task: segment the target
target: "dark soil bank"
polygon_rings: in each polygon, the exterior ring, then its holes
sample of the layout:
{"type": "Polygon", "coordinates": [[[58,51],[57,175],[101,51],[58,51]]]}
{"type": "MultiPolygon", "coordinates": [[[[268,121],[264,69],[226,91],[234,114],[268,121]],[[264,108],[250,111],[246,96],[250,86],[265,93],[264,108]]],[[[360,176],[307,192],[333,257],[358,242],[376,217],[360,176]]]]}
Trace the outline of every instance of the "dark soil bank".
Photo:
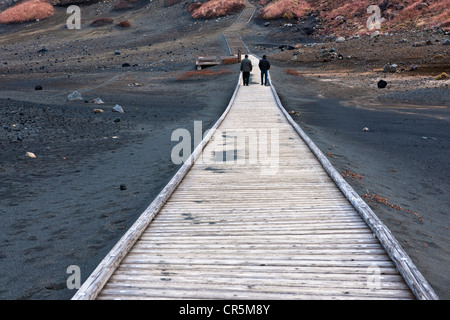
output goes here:
{"type": "MultiPolygon", "coordinates": [[[[450,262],[450,250],[448,244],[450,228],[450,219],[447,212],[450,205],[448,196],[450,164],[450,139],[449,122],[450,110],[439,105],[439,96],[448,95],[448,89],[435,89],[437,100],[429,99],[426,107],[420,106],[394,104],[393,100],[377,105],[361,103],[357,106],[335,98],[344,92],[351,96],[348,90],[336,84],[332,86],[316,81],[286,75],[281,68],[274,68],[271,75],[285,109],[300,112],[300,117],[294,114],[293,117],[352,186],[358,194],[365,199],[380,219],[386,224],[441,299],[448,299],[450,284],[447,267],[450,262]],[[296,91],[300,94],[292,95],[296,91]]],[[[398,94],[404,98],[412,99],[416,92],[398,94]]]]}
{"type": "MultiPolygon", "coordinates": [[[[236,72],[212,80],[186,81],[165,80],[161,88],[146,88],[147,92],[128,94],[105,88],[84,94],[90,101],[65,101],[67,96],[59,96],[62,104],[46,104],[0,99],[0,180],[0,214],[2,222],[0,229],[0,289],[0,298],[5,299],[70,299],[75,292],[66,287],[68,265],[78,265],[81,270],[82,282],[86,279],[120,237],[146,208],[179,168],[171,161],[171,151],[177,142],[171,141],[171,133],[178,128],[185,128],[193,133],[193,121],[202,121],[203,130],[210,128],[220,116],[227,105],[236,85],[237,76],[236,72]],[[99,96],[105,101],[105,105],[95,105],[89,102],[99,96]],[[117,103],[123,107],[124,113],[113,112],[112,108],[117,103]],[[27,157],[25,152],[33,152],[37,158],[27,157]],[[102,108],[104,113],[94,113],[95,108],[102,108]]],[[[48,96],[44,89],[40,94],[48,96]]]]}

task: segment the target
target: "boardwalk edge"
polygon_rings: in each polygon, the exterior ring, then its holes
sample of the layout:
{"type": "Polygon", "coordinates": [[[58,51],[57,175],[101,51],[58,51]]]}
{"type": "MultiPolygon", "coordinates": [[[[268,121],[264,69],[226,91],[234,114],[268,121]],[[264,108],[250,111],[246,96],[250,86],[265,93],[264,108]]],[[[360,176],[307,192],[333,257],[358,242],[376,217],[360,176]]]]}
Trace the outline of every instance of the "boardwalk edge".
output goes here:
{"type": "Polygon", "coordinates": [[[185,176],[189,171],[198,157],[206,146],[217,129],[231,109],[240,86],[238,78],[236,87],[227,107],[221,116],[216,122],[190,156],[159,194],[147,208],[139,217],[131,227],[120,239],[100,263],[74,295],[71,300],[94,300],[97,296],[123,259],[161,209],[185,176]]]}
{"type": "Polygon", "coordinates": [[[292,118],[284,108],[278,95],[272,83],[269,72],[269,83],[277,104],[280,109],[288,121],[318,159],[328,174],[358,212],[380,242],[417,299],[424,300],[438,300],[438,297],[427,281],[398,242],[390,231],[376,215],[373,211],[336,170],[330,162],[315,144],[292,118]]]}

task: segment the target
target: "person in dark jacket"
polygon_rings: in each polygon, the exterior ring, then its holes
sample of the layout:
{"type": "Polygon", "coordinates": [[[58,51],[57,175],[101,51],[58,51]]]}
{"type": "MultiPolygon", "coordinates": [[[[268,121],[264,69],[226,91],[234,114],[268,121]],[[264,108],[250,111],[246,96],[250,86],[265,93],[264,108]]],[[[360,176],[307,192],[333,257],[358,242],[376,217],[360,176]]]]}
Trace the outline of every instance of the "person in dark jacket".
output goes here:
{"type": "Polygon", "coordinates": [[[241,61],[241,65],[240,70],[242,71],[243,77],[243,84],[244,86],[248,86],[249,84],[250,73],[252,70],[252,65],[251,61],[248,57],[248,55],[245,55],[245,58],[241,61]]]}
{"type": "Polygon", "coordinates": [[[263,55],[263,57],[259,62],[259,68],[261,72],[261,85],[269,85],[268,80],[268,71],[270,68],[270,63],[267,59],[266,55],[263,55]]]}

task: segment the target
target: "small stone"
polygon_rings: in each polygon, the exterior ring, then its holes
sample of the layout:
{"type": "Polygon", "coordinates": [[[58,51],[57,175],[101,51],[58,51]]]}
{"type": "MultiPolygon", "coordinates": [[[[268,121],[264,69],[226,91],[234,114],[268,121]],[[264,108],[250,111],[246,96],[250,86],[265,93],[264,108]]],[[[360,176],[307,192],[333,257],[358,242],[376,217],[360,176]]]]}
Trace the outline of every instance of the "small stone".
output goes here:
{"type": "Polygon", "coordinates": [[[82,96],[81,95],[78,91],[74,91],[73,93],[68,96],[69,101],[83,100],[82,96]]]}
{"type": "Polygon", "coordinates": [[[105,111],[102,109],[93,109],[94,113],[102,113],[105,111]]]}
{"type": "Polygon", "coordinates": [[[395,73],[397,70],[398,66],[395,64],[388,64],[383,67],[383,72],[387,73],[387,72],[391,73],[395,73]]]}
{"type": "Polygon", "coordinates": [[[35,90],[43,90],[43,87],[41,85],[37,85],[35,88],[35,90]]]}
{"type": "Polygon", "coordinates": [[[338,43],[346,42],[345,41],[346,39],[344,37],[340,36],[341,37],[337,37],[335,41],[338,43]]]}
{"type": "Polygon", "coordinates": [[[387,82],[384,80],[380,80],[377,85],[379,89],[380,88],[385,88],[387,86],[387,82]]]}
{"type": "Polygon", "coordinates": [[[32,159],[36,158],[36,155],[34,153],[30,152],[26,152],[26,156],[30,158],[34,158],[32,159]]]}
{"type": "Polygon", "coordinates": [[[126,185],[122,184],[120,186],[120,190],[126,190],[126,185]]]}
{"type": "Polygon", "coordinates": [[[124,113],[124,111],[122,107],[120,105],[116,104],[114,108],[111,110],[114,112],[124,113]]]}
{"type": "Polygon", "coordinates": [[[436,76],[436,80],[443,80],[448,78],[448,74],[444,72],[440,74],[441,75],[436,76]]]}
{"type": "Polygon", "coordinates": [[[36,52],[39,54],[44,53],[48,51],[49,50],[45,47],[42,47],[41,49],[36,52]]]}
{"type": "Polygon", "coordinates": [[[92,103],[99,104],[104,104],[104,103],[100,98],[96,98],[96,99],[92,101],[92,103]]]}
{"type": "Polygon", "coordinates": [[[369,131],[369,128],[365,127],[363,129],[364,133],[365,132],[369,131]]]}

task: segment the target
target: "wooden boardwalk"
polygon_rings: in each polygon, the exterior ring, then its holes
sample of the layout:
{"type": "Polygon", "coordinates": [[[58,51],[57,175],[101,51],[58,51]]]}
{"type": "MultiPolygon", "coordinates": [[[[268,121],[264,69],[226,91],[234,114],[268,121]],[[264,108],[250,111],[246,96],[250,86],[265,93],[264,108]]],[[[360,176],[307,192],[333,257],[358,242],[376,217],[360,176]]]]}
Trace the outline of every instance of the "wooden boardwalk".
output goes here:
{"type": "Polygon", "coordinates": [[[240,14],[234,23],[228,28],[223,32],[229,51],[230,55],[238,54],[240,52],[241,54],[250,53],[250,52],[245,44],[242,40],[240,34],[239,36],[239,31],[246,25],[250,22],[257,8],[247,0],[245,2],[246,6],[240,14]]]}
{"type": "MultiPolygon", "coordinates": [[[[253,80],[248,87],[238,85],[228,108],[189,159],[161,193],[105,258],[72,299],[415,299],[433,299],[438,298],[389,232],[362,200],[353,194],[350,188],[283,109],[273,87],[260,86],[257,74],[253,73],[253,80]]],[[[253,64],[257,65],[257,59],[252,56],[253,64]]]]}

